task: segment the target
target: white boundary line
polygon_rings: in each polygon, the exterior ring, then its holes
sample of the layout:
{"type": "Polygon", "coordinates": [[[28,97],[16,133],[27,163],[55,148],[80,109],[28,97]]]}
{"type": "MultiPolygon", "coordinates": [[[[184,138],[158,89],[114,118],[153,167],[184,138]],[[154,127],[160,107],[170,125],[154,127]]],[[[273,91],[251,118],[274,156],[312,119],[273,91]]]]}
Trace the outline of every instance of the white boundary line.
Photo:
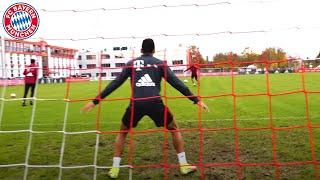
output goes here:
{"type": "MultiPolygon", "coordinates": [[[[298,119],[305,120],[302,118],[306,118],[306,116],[289,116],[287,117],[284,116],[280,117],[273,117],[273,120],[282,120],[287,121],[296,120],[300,120],[298,119]]],[[[203,122],[216,122],[229,121],[233,121],[235,120],[231,118],[227,118],[225,119],[204,119],[200,121],[203,122]]],[[[265,120],[269,120],[269,118],[267,117],[264,117],[260,118],[243,118],[238,119],[237,117],[237,121],[241,122],[242,121],[250,121],[265,120]]],[[[50,126],[63,125],[63,123],[35,123],[32,125],[37,126],[50,126]]],[[[75,122],[73,123],[67,123],[67,125],[93,125],[97,122],[75,122]]],[[[11,124],[5,124],[6,127],[10,127],[27,125],[29,123],[15,123],[11,124]]],[[[191,119],[187,120],[176,120],[176,122],[181,123],[194,122],[198,122],[198,120],[196,119],[191,119]]],[[[119,122],[113,122],[115,121],[110,122],[106,122],[104,121],[99,123],[102,124],[120,124],[121,119],[119,122]]],[[[320,116],[312,116],[311,119],[315,119],[320,118],[320,116]]],[[[29,130],[18,130],[14,132],[16,132],[20,131],[29,132],[29,130]]],[[[45,132],[64,132],[62,131],[42,131],[45,132]]],[[[33,133],[37,133],[37,131],[32,131],[33,133]]],[[[72,132],[65,132],[67,134],[72,132]]],[[[1,134],[4,131],[0,131],[1,134]]],[[[11,131],[6,131],[9,132],[11,131]]],[[[94,131],[89,131],[92,132],[94,131]]]]}
{"type": "MultiPolygon", "coordinates": [[[[34,165],[22,163],[20,164],[14,164],[0,165],[0,168],[7,167],[13,167],[22,166],[34,168],[56,168],[67,169],[71,169],[84,168],[93,167],[97,169],[110,169],[113,167],[111,166],[105,166],[91,165],[85,165],[73,166],[69,166],[53,165],[34,165]]],[[[120,168],[132,168],[132,166],[128,165],[121,165],[120,168]]]]}
{"type": "Polygon", "coordinates": [[[70,99],[54,99],[56,98],[49,99],[37,98],[33,97],[35,98],[15,98],[11,99],[1,98],[0,100],[7,102],[16,101],[28,100],[41,101],[70,101],[70,99]]]}
{"type": "MultiPolygon", "coordinates": [[[[65,144],[66,134],[64,133],[62,138],[62,142],[60,152],[59,165],[61,168],[63,164],[63,160],[65,148],[65,144]]],[[[66,102],[65,109],[64,119],[63,124],[63,130],[61,131],[65,132],[66,128],[67,118],[68,116],[69,102],[66,102]]],[[[59,174],[58,179],[61,180],[62,176],[62,168],[59,169],[59,174]]]]}
{"type": "Polygon", "coordinates": [[[36,134],[54,133],[62,133],[67,135],[82,134],[96,133],[100,133],[100,131],[93,130],[89,131],[85,131],[73,132],[57,131],[41,131],[25,130],[14,130],[12,131],[0,131],[0,134],[11,133],[21,133],[26,132],[36,134]]]}
{"type": "MultiPolygon", "coordinates": [[[[34,122],[36,109],[37,105],[37,101],[33,100],[35,99],[37,94],[38,88],[37,79],[36,81],[34,95],[35,96],[29,99],[32,101],[33,101],[32,113],[31,116],[29,128],[30,132],[29,133],[29,138],[27,148],[25,160],[25,164],[27,164],[29,163],[29,159],[31,150],[32,141],[33,133],[32,134],[33,124],[34,122]]],[[[28,166],[25,167],[24,176],[23,180],[27,180],[28,172],[28,166]]]]}
{"type": "Polygon", "coordinates": [[[94,163],[93,163],[95,168],[94,169],[94,175],[93,179],[96,180],[97,176],[97,168],[96,168],[98,161],[98,154],[99,146],[100,134],[96,134],[96,142],[94,156],[94,163]]]}
{"type": "MultiPolygon", "coordinates": [[[[8,81],[7,76],[7,71],[4,65],[5,63],[5,35],[3,35],[6,33],[4,33],[2,34],[1,35],[1,60],[3,67],[2,66],[3,75],[6,80],[6,85],[8,81]]],[[[7,86],[4,86],[2,90],[1,98],[1,102],[0,117],[0,127],[1,129],[1,124],[3,115],[4,105],[4,98],[7,86]]]]}

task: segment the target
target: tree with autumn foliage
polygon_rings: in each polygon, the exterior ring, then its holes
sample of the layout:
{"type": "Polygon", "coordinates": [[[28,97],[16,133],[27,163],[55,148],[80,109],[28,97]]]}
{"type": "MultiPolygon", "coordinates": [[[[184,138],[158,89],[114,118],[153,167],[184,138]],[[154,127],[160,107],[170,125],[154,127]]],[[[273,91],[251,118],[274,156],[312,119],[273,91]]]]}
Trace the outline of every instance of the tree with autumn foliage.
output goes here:
{"type": "Polygon", "coordinates": [[[190,59],[190,63],[206,64],[207,62],[203,57],[199,50],[199,48],[194,45],[193,45],[191,46],[190,46],[188,50],[190,54],[189,53],[190,59]]]}
{"type": "Polygon", "coordinates": [[[235,62],[241,61],[242,57],[238,55],[235,53],[229,54],[231,53],[218,53],[220,54],[216,54],[213,59],[215,65],[213,66],[217,68],[227,67],[231,67],[232,65],[229,63],[227,63],[231,60],[235,62]]]}
{"type": "Polygon", "coordinates": [[[270,70],[271,69],[282,68],[284,68],[288,67],[288,62],[286,57],[286,53],[280,48],[276,49],[277,48],[268,48],[264,50],[260,56],[259,60],[262,61],[266,61],[266,60],[271,62],[273,63],[269,65],[270,70]]]}
{"type": "Polygon", "coordinates": [[[227,62],[231,60],[229,59],[232,58],[232,61],[235,62],[241,63],[242,62],[246,62],[246,64],[241,65],[241,64],[238,66],[245,66],[249,65],[249,61],[250,62],[259,68],[265,68],[266,64],[264,63],[255,63],[258,62],[264,62],[269,61],[273,63],[269,65],[269,69],[285,68],[289,66],[287,61],[286,54],[281,48],[275,49],[277,48],[266,48],[261,54],[255,53],[251,51],[247,48],[239,55],[235,53],[229,54],[231,53],[220,53],[216,54],[213,58],[213,61],[214,67],[230,67],[230,64],[223,64],[223,62],[227,62]]]}

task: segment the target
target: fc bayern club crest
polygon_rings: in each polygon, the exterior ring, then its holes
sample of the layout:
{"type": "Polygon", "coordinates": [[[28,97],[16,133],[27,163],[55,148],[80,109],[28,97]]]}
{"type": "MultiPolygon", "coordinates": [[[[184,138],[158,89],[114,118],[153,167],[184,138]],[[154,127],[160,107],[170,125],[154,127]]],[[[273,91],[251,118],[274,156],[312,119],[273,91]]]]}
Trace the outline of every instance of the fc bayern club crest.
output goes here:
{"type": "Polygon", "coordinates": [[[34,35],[37,30],[39,26],[40,21],[38,13],[34,7],[26,3],[23,3],[19,2],[21,3],[16,3],[10,6],[5,12],[3,16],[3,25],[6,32],[12,37],[16,39],[26,39],[34,35]]]}

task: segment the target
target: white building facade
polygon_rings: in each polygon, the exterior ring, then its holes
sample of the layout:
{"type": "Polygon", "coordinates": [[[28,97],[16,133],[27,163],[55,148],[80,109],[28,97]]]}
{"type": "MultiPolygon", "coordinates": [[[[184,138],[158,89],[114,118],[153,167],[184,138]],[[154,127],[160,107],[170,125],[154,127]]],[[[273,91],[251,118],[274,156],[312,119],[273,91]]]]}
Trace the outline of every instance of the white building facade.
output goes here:
{"type": "Polygon", "coordinates": [[[38,74],[38,78],[48,77],[53,78],[69,77],[73,75],[79,74],[79,67],[78,62],[75,57],[77,50],[73,49],[50,45],[44,41],[34,42],[19,40],[5,39],[1,39],[1,44],[0,48],[1,50],[0,73],[0,77],[12,79],[17,78],[24,78],[23,72],[26,66],[30,64],[31,59],[35,59],[37,65],[39,69],[38,74]]]}
{"type": "MultiPolygon", "coordinates": [[[[91,77],[92,80],[97,80],[101,77],[103,79],[114,79],[122,70],[123,66],[129,61],[140,56],[140,49],[136,48],[126,47],[114,47],[109,49],[105,49],[99,52],[95,52],[86,50],[79,51],[77,56],[79,67],[80,75],[83,77],[91,77]]],[[[187,67],[188,62],[187,57],[187,48],[182,47],[178,47],[173,49],[169,49],[158,51],[153,55],[162,60],[166,60],[171,69],[178,75],[181,76],[185,75],[184,71],[187,67]]]]}

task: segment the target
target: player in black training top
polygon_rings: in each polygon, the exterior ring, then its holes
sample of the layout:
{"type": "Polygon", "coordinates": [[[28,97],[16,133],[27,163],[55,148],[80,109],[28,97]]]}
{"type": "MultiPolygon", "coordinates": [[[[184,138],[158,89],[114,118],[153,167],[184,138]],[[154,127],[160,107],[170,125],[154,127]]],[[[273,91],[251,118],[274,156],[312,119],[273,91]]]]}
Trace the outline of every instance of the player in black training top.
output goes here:
{"type": "Polygon", "coordinates": [[[197,72],[198,68],[196,65],[192,64],[191,66],[184,71],[185,72],[189,70],[191,71],[191,80],[194,86],[196,85],[196,84],[193,79],[195,79],[197,82],[198,80],[197,72]]]}
{"type": "MultiPolygon", "coordinates": [[[[126,81],[130,76],[133,93],[134,101],[131,100],[130,103],[123,116],[120,131],[126,131],[132,127],[136,127],[139,121],[146,115],[150,117],[155,122],[156,126],[163,126],[170,130],[177,130],[178,128],[175,122],[172,114],[169,109],[167,109],[166,120],[164,116],[165,108],[168,108],[164,105],[160,96],[161,80],[163,78],[171,85],[196,104],[200,106],[206,111],[208,111],[208,107],[196,97],[193,94],[175,75],[170,68],[166,66],[165,62],[153,57],[155,50],[153,39],[144,39],[142,45],[141,56],[128,62],[120,75],[105,88],[95,99],[84,106],[80,111],[90,111],[94,106],[98,104],[100,100],[106,97],[110,94],[126,81]],[[134,113],[133,122],[130,122],[131,110],[134,109],[134,113]],[[139,99],[140,98],[146,98],[144,99],[139,99]]],[[[174,147],[177,152],[178,158],[180,165],[180,170],[181,174],[187,174],[196,170],[196,166],[192,166],[187,163],[183,145],[183,139],[181,133],[176,131],[171,131],[172,138],[174,147]]],[[[117,135],[115,146],[115,150],[113,160],[113,165],[107,174],[112,178],[117,178],[119,174],[121,157],[124,147],[125,139],[128,132],[122,132],[117,135]]]]}

